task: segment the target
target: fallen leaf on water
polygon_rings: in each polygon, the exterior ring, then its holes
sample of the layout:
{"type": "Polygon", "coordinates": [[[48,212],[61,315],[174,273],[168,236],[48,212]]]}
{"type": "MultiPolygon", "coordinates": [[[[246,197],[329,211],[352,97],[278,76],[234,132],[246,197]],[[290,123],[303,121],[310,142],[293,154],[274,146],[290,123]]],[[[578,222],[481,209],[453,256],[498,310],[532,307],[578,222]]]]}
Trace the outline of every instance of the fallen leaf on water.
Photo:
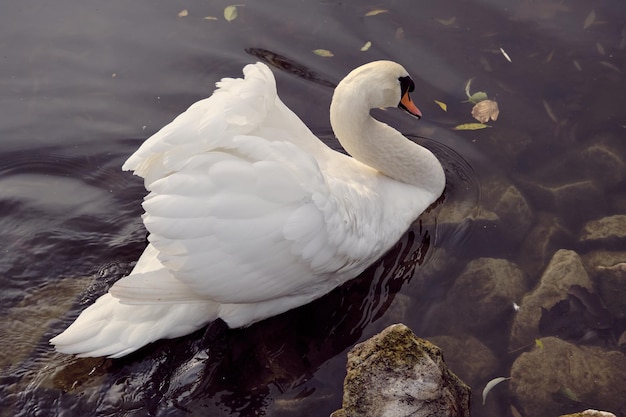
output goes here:
{"type": "Polygon", "coordinates": [[[488,394],[495,386],[506,380],[510,379],[510,377],[497,377],[488,382],[482,392],[483,405],[485,405],[485,401],[488,394]]]}
{"type": "Polygon", "coordinates": [[[472,78],[470,78],[466,84],[465,88],[465,92],[468,98],[471,96],[470,93],[470,88],[472,80],[472,78]]]}
{"type": "Polygon", "coordinates": [[[554,55],[554,48],[549,54],[546,59],[545,62],[547,63],[551,62],[552,59],[554,55]]]}
{"type": "Polygon", "coordinates": [[[595,9],[592,9],[588,16],[586,17],[583,28],[586,29],[594,23],[596,19],[596,16],[595,9]]]}
{"type": "Polygon", "coordinates": [[[178,17],[185,17],[189,15],[187,14],[189,14],[187,9],[185,9],[181,10],[178,14],[178,17]]]}
{"type": "Polygon", "coordinates": [[[326,57],[333,57],[334,55],[331,51],[324,49],[316,49],[312,51],[314,52],[313,53],[319,56],[326,57]]]}
{"type": "Polygon", "coordinates": [[[442,110],[447,112],[447,104],[443,102],[438,100],[434,100],[434,101],[442,110]]]}
{"type": "Polygon", "coordinates": [[[218,18],[213,16],[206,16],[202,19],[207,20],[218,20],[218,18]]]}
{"type": "Polygon", "coordinates": [[[619,73],[623,73],[622,72],[619,67],[609,62],[605,61],[600,61],[600,64],[615,71],[619,73]]]}
{"type": "Polygon", "coordinates": [[[573,63],[576,69],[580,71],[582,71],[582,67],[581,66],[577,60],[573,60],[573,63]]]}
{"type": "Polygon", "coordinates": [[[448,19],[435,19],[436,21],[445,26],[449,26],[455,23],[456,21],[456,17],[452,17],[448,19]]]}
{"type": "Polygon", "coordinates": [[[486,93],[481,91],[475,93],[470,96],[468,96],[468,101],[474,104],[476,104],[480,102],[488,99],[488,97],[486,93]]]}
{"type": "Polygon", "coordinates": [[[599,54],[604,55],[605,55],[605,50],[602,44],[598,42],[596,44],[596,48],[599,54]]]}
{"type": "Polygon", "coordinates": [[[473,117],[477,120],[482,123],[487,123],[490,119],[496,121],[498,117],[499,113],[498,102],[491,100],[484,100],[475,104],[473,108],[471,113],[473,117]]]}
{"type": "Polygon", "coordinates": [[[228,5],[224,10],[224,18],[229,22],[233,21],[234,20],[238,17],[238,6],[236,5],[228,5]]]}
{"type": "Polygon", "coordinates": [[[565,386],[561,386],[558,392],[556,393],[561,395],[569,400],[576,402],[580,402],[581,401],[576,393],[571,389],[565,386]]]}
{"type": "Polygon", "coordinates": [[[369,50],[372,44],[371,41],[367,41],[360,49],[360,51],[365,51],[369,50]]]}
{"type": "Polygon", "coordinates": [[[491,126],[480,123],[469,123],[465,124],[462,124],[458,125],[453,128],[455,130],[478,130],[486,128],[491,127],[491,126]]]}
{"type": "Polygon", "coordinates": [[[465,88],[465,92],[468,98],[467,102],[468,101],[474,104],[487,99],[488,97],[486,93],[481,91],[474,93],[475,94],[470,94],[470,89],[471,83],[473,79],[470,78],[466,84],[465,88]]]}
{"type": "Polygon", "coordinates": [[[374,16],[380,14],[389,12],[387,11],[389,10],[381,9],[375,9],[377,10],[373,10],[366,13],[365,16],[374,16]]]}
{"type": "Polygon", "coordinates": [[[404,30],[401,26],[396,29],[395,36],[396,41],[403,41],[404,39],[404,30]]]}
{"type": "Polygon", "coordinates": [[[547,101],[543,100],[542,100],[544,107],[548,115],[553,122],[558,123],[558,120],[547,101]]]}
{"type": "Polygon", "coordinates": [[[504,50],[503,48],[500,48],[500,50],[504,57],[510,62],[512,62],[511,58],[509,56],[504,50]]]}

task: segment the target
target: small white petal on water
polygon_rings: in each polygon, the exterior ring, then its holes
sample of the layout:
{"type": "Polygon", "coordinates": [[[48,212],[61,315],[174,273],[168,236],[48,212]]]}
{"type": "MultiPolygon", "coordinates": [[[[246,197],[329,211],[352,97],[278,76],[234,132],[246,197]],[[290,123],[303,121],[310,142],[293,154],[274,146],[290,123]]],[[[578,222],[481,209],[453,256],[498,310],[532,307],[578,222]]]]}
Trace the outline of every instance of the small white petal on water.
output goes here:
{"type": "Polygon", "coordinates": [[[489,392],[497,385],[506,380],[510,379],[510,377],[497,377],[488,382],[482,392],[483,405],[485,405],[486,398],[489,392]]]}
{"type": "Polygon", "coordinates": [[[500,48],[500,50],[504,57],[510,62],[512,62],[511,58],[509,56],[504,50],[503,48],[500,48]]]}

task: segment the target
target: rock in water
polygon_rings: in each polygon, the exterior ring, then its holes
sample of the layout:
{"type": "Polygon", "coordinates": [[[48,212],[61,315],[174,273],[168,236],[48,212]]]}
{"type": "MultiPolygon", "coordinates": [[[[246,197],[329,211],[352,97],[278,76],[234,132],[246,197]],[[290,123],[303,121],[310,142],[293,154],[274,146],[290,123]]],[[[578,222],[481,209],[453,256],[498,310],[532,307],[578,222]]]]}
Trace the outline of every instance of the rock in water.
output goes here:
{"type": "Polygon", "coordinates": [[[469,417],[470,388],[451,372],[446,366],[440,349],[427,341],[417,338],[409,328],[400,323],[389,327],[368,340],[355,346],[348,354],[347,373],[344,383],[343,408],[332,413],[331,417],[423,417],[469,417]]]}

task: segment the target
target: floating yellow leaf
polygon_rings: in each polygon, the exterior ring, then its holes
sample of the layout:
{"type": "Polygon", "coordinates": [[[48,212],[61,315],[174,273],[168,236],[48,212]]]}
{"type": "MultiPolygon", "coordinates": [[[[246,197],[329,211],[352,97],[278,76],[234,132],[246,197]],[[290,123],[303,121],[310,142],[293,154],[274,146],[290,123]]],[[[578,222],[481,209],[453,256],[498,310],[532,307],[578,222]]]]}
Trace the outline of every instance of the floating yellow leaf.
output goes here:
{"type": "Polygon", "coordinates": [[[542,341],[539,339],[535,339],[535,343],[536,347],[540,349],[544,349],[544,345],[542,341]]]}
{"type": "Polygon", "coordinates": [[[447,104],[441,101],[435,100],[434,101],[443,111],[447,111],[447,104]]]}
{"type": "Polygon", "coordinates": [[[238,17],[238,6],[236,5],[228,5],[224,10],[224,18],[229,22],[233,21],[234,20],[238,17]]]}
{"type": "Polygon", "coordinates": [[[448,19],[435,19],[436,21],[445,26],[449,26],[454,24],[456,21],[456,17],[452,17],[448,19]]]}
{"type": "Polygon", "coordinates": [[[214,16],[206,16],[202,19],[207,20],[218,20],[218,18],[214,16]]]}
{"type": "Polygon", "coordinates": [[[474,118],[478,121],[482,123],[487,123],[490,119],[496,121],[498,117],[499,113],[498,102],[491,100],[484,100],[475,104],[473,108],[471,113],[474,118]]]}
{"type": "Polygon", "coordinates": [[[453,128],[455,130],[478,130],[486,128],[491,127],[491,126],[480,123],[469,123],[465,124],[462,124],[458,125],[453,128]]]}
{"type": "Polygon", "coordinates": [[[595,9],[592,9],[588,16],[586,17],[583,28],[586,29],[594,23],[596,19],[596,16],[595,9]]]}
{"type": "Polygon", "coordinates": [[[331,51],[324,49],[316,49],[312,52],[319,56],[326,57],[333,57],[334,55],[331,51]]]}
{"type": "Polygon", "coordinates": [[[374,16],[380,14],[389,12],[387,11],[389,10],[381,9],[375,9],[377,10],[373,10],[366,13],[365,16],[374,16]]]}
{"type": "Polygon", "coordinates": [[[360,49],[360,51],[365,51],[369,50],[372,44],[371,41],[367,41],[360,49]]]}
{"type": "Polygon", "coordinates": [[[185,17],[189,15],[187,14],[189,14],[187,9],[185,9],[181,10],[178,14],[178,17],[185,17]]]}

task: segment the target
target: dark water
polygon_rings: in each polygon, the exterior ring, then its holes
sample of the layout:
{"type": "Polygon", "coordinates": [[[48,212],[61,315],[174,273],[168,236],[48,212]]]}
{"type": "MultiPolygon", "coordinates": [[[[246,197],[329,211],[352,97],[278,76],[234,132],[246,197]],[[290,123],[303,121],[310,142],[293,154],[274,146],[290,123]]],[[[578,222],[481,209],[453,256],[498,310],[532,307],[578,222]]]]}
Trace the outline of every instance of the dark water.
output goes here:
{"type": "MultiPolygon", "coordinates": [[[[506,257],[532,275],[537,265],[525,265],[519,251],[524,231],[498,240],[475,223],[458,220],[476,216],[486,182],[493,178],[515,179],[519,183],[580,181],[581,171],[576,165],[550,169],[554,160],[595,143],[612,143],[623,151],[626,120],[625,56],[626,38],[626,5],[620,0],[561,0],[460,1],[306,2],[280,1],[245,3],[232,23],[223,19],[224,1],[77,2],[5,1],[0,16],[0,311],[2,315],[0,346],[0,414],[10,416],[154,415],[325,416],[340,406],[346,354],[352,345],[401,320],[422,337],[440,334],[433,306],[442,300],[465,262],[479,256],[506,257]],[[438,140],[417,139],[440,155],[449,177],[445,196],[413,226],[393,250],[360,277],[311,304],[242,330],[228,331],[216,324],[187,337],[155,343],[122,360],[76,359],[54,353],[46,341],[65,328],[78,313],[130,269],[145,245],[140,203],[145,193],[141,181],[119,167],[141,142],[198,99],[208,96],[221,76],[240,76],[243,65],[260,59],[273,64],[281,98],[323,139],[335,147],[327,112],[333,85],[355,66],[379,58],[401,62],[417,81],[415,100],[426,117],[419,123],[391,110],[376,115],[407,134],[438,140]],[[473,121],[463,88],[472,77],[472,92],[482,90],[498,101],[502,114],[489,130],[456,133],[450,127],[473,121]],[[320,57],[311,51],[322,48],[332,51],[333,57],[320,57]],[[365,17],[373,9],[386,9],[386,13],[365,17]],[[433,100],[449,104],[444,113],[433,100]],[[368,51],[359,51],[368,40],[373,44],[368,51]]],[[[555,210],[533,200],[534,212],[551,211],[573,231],[592,218],[625,210],[623,189],[615,182],[602,187],[597,199],[572,212],[555,210]]],[[[506,375],[510,364],[505,347],[510,321],[477,336],[501,359],[501,374],[506,375]]],[[[505,395],[496,408],[485,409],[475,402],[473,415],[506,415],[509,409],[505,395]]]]}

